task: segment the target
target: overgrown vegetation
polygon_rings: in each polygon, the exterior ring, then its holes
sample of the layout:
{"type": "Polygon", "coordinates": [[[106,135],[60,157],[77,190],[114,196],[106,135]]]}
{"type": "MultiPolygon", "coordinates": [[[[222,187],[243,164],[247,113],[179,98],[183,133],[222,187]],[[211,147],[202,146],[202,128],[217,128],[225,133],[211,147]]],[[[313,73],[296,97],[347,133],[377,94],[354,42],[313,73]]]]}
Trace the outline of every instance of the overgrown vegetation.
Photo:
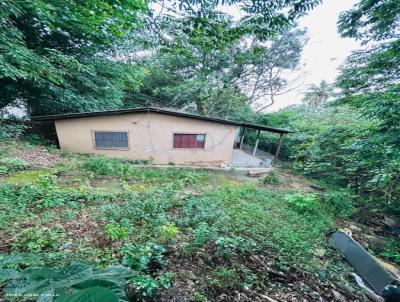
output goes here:
{"type": "Polygon", "coordinates": [[[265,288],[268,277],[241,260],[250,257],[265,257],[273,261],[272,268],[289,273],[302,270],[310,275],[328,267],[332,273],[331,282],[339,282],[344,268],[334,260],[321,259],[318,249],[330,253],[324,236],[335,227],[335,219],[348,210],[347,205],[337,204],[332,197],[304,192],[300,193],[266,189],[263,184],[250,184],[228,181],[225,177],[202,171],[191,171],[173,167],[162,169],[136,167],[125,160],[95,156],[69,157],[69,161],[47,175],[40,175],[16,184],[8,183],[6,177],[0,185],[1,210],[0,234],[3,256],[2,280],[8,299],[13,300],[16,293],[24,294],[34,292],[41,296],[51,291],[60,295],[57,299],[82,297],[97,291],[112,301],[116,297],[134,301],[150,301],[174,289],[174,284],[186,279],[178,267],[178,262],[204,258],[215,259],[202,269],[192,269],[192,273],[199,281],[198,286],[184,293],[189,299],[212,299],[222,291],[251,289],[256,293],[265,288]],[[123,185],[113,188],[97,186],[96,178],[110,181],[117,179],[123,185]],[[67,283],[62,281],[61,272],[70,276],[67,283]],[[81,177],[79,182],[67,182],[68,178],[81,177]],[[24,287],[14,287],[25,279],[24,287]],[[42,288],[42,282],[49,284],[42,288]]]}
{"type": "MultiPolygon", "coordinates": [[[[174,282],[188,288],[183,296],[196,301],[212,301],[226,293],[254,294],[243,299],[257,300],[259,294],[275,290],[274,278],[294,277],[285,283],[288,290],[316,299],[311,293],[319,291],[325,300],[334,299],[310,277],[295,289],[289,287],[298,280],[298,271],[321,276],[336,287],[346,282],[342,268],[327,248],[325,235],[335,228],[335,220],[345,223],[366,213],[367,219],[398,217],[400,213],[400,64],[399,23],[400,7],[395,0],[359,0],[354,8],[340,15],[338,29],[342,36],[361,41],[363,48],[347,57],[335,82],[309,86],[301,106],[293,106],[271,114],[261,113],[303,76],[298,73],[302,49],[307,42],[306,32],[296,26],[296,20],[319,4],[319,0],[255,1],[164,1],[159,12],[150,11],[160,3],[141,1],[115,1],[3,0],[0,6],[0,139],[7,142],[0,145],[0,248],[5,255],[1,258],[0,287],[10,300],[80,301],[90,296],[97,301],[152,301],[174,292],[174,282]],[[200,170],[185,170],[174,167],[154,170],[150,160],[135,162],[98,156],[60,154],[65,160],[52,169],[31,170],[32,166],[13,152],[16,138],[24,138],[23,149],[48,143],[32,131],[27,124],[3,114],[10,108],[25,108],[30,115],[54,114],[123,108],[148,105],[181,108],[197,113],[291,129],[296,132],[286,137],[281,155],[296,171],[318,183],[311,192],[288,187],[284,176],[272,170],[259,184],[245,184],[200,170]],[[243,11],[238,21],[221,11],[221,5],[243,11]],[[191,269],[189,274],[183,274],[193,263],[205,269],[191,269]],[[293,82],[286,77],[287,71],[292,74],[293,82]],[[142,169],[131,164],[150,165],[142,169]],[[33,292],[39,296],[22,296],[33,292]]],[[[385,224],[383,244],[371,248],[374,253],[397,264],[400,258],[396,220],[385,224]]],[[[275,153],[277,136],[262,133],[259,148],[275,153]]],[[[252,143],[257,135],[249,130],[245,139],[252,143]]],[[[58,154],[53,146],[45,147],[58,154]]]]}

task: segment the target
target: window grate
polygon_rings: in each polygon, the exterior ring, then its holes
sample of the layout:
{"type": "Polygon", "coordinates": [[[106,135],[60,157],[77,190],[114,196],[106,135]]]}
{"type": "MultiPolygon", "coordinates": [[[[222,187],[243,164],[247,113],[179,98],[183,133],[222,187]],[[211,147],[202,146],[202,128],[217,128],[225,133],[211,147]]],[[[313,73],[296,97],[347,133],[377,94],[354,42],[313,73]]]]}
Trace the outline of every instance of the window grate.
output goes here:
{"type": "Polygon", "coordinates": [[[94,144],[96,149],[128,149],[129,145],[128,144],[128,132],[116,131],[94,131],[94,144]]]}
{"type": "Polygon", "coordinates": [[[174,148],[193,148],[204,149],[205,145],[205,134],[174,134],[173,147],[174,148]]]}

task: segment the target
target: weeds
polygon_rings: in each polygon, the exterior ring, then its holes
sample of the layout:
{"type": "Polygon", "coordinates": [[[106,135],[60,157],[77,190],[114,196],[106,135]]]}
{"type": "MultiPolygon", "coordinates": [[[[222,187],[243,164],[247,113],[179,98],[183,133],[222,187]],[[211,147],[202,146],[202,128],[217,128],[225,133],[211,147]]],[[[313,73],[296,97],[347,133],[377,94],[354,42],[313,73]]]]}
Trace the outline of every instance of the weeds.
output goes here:
{"type": "Polygon", "coordinates": [[[264,184],[269,185],[277,185],[281,183],[282,181],[281,179],[276,172],[277,171],[271,170],[273,171],[268,172],[264,178],[263,181],[264,184]]]}
{"type": "Polygon", "coordinates": [[[170,241],[175,240],[179,233],[179,228],[174,224],[176,223],[167,223],[163,225],[162,225],[160,230],[160,234],[163,241],[170,241]]]}
{"type": "Polygon", "coordinates": [[[233,288],[239,284],[239,276],[235,270],[235,269],[223,267],[217,267],[212,273],[212,279],[211,281],[212,285],[224,290],[230,287],[234,287],[233,288]]]}
{"type": "Polygon", "coordinates": [[[316,195],[312,194],[305,195],[301,194],[291,194],[293,195],[288,195],[285,197],[286,201],[290,204],[288,205],[297,212],[301,214],[308,213],[314,213],[319,209],[320,205],[320,204],[316,195]]]}
{"type": "MultiPolygon", "coordinates": [[[[122,299],[132,298],[136,301],[156,301],[159,290],[170,287],[171,276],[165,273],[174,261],[186,263],[197,257],[206,257],[205,266],[210,265],[206,273],[210,278],[195,284],[193,301],[208,301],[198,283],[215,288],[216,292],[240,288],[263,288],[263,279],[258,272],[249,269],[237,262],[253,255],[262,255],[271,262],[281,267],[302,269],[306,272],[317,272],[334,260],[322,259],[315,255],[315,249],[327,247],[325,235],[334,227],[334,216],[345,217],[352,212],[351,197],[344,193],[306,194],[290,193],[278,190],[267,190],[260,184],[254,185],[244,184],[238,181],[227,183],[211,182],[208,173],[181,169],[174,167],[162,169],[136,167],[126,160],[94,156],[75,156],[79,164],[64,164],[56,171],[69,171],[82,176],[75,186],[61,184],[53,170],[47,175],[36,175],[31,181],[21,184],[0,183],[0,238],[12,239],[9,248],[12,252],[33,252],[38,258],[36,265],[45,263],[62,267],[67,271],[71,270],[68,264],[87,260],[102,266],[119,263],[124,265],[118,287],[104,287],[122,299]],[[89,185],[99,175],[104,175],[121,185],[114,192],[102,191],[89,185]],[[129,285],[126,290],[122,287],[127,281],[129,285]]],[[[89,266],[76,266],[76,271],[81,272],[85,267],[92,271],[86,281],[91,283],[100,269],[89,266]]],[[[57,290],[64,290],[77,295],[83,289],[74,284],[57,290]]],[[[278,185],[276,175],[272,174],[263,183],[278,185]]],[[[58,284],[52,275],[45,277],[58,284]]],[[[15,276],[6,280],[22,281],[15,276]]],[[[51,273],[59,273],[58,269],[51,269],[51,273]]],[[[386,252],[393,252],[394,248],[388,248],[386,252]]],[[[28,276],[29,282],[37,282],[28,276]]],[[[392,254],[386,254],[394,259],[392,254]]]]}
{"type": "Polygon", "coordinates": [[[128,245],[124,247],[123,252],[124,257],[123,260],[123,264],[132,268],[138,271],[151,271],[159,268],[164,265],[165,261],[163,254],[165,253],[165,248],[161,245],[150,242],[145,244],[139,245],[128,245]]]}
{"type": "Polygon", "coordinates": [[[58,227],[48,228],[41,228],[33,227],[24,230],[16,236],[16,238],[12,245],[12,250],[20,252],[24,252],[37,253],[47,251],[53,251],[58,249],[61,244],[66,238],[65,232],[62,228],[58,227]]]}
{"type": "Polygon", "coordinates": [[[123,240],[127,239],[130,232],[130,226],[129,222],[125,221],[124,220],[121,226],[121,224],[113,223],[106,224],[104,229],[105,233],[110,239],[115,240],[123,240]]]}
{"type": "Polygon", "coordinates": [[[29,165],[24,161],[17,158],[10,158],[6,157],[4,158],[0,158],[0,176],[15,172],[24,170],[28,169],[29,165]]]}

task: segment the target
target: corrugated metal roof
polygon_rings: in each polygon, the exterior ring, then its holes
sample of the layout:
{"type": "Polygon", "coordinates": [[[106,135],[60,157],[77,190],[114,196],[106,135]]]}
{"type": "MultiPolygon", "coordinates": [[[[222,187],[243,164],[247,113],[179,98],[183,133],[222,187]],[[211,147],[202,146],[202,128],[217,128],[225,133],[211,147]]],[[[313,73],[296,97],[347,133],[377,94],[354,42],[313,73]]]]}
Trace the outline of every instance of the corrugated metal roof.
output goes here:
{"type": "Polygon", "coordinates": [[[292,133],[294,132],[289,130],[270,127],[262,125],[235,121],[211,117],[188,113],[176,111],[168,109],[164,109],[152,107],[142,107],[138,108],[105,111],[91,112],[75,113],[55,115],[40,116],[36,116],[29,118],[33,121],[50,121],[66,119],[83,118],[87,117],[100,116],[104,116],[119,115],[133,113],[144,113],[149,112],[169,115],[189,118],[208,121],[225,124],[235,125],[247,128],[249,128],[277,133],[292,133]]]}

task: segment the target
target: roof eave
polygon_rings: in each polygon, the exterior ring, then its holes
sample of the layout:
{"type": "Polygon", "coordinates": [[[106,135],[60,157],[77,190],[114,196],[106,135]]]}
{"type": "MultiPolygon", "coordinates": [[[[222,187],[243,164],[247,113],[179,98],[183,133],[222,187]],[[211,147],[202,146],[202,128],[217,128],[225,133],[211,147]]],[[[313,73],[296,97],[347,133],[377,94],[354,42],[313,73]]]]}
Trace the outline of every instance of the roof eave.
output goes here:
{"type": "Polygon", "coordinates": [[[219,123],[239,126],[249,128],[271,132],[276,133],[283,133],[285,134],[294,132],[284,129],[274,128],[266,126],[261,125],[242,122],[233,121],[210,117],[187,113],[168,110],[152,107],[140,107],[142,108],[127,109],[115,110],[111,111],[89,112],[80,113],[64,114],[57,115],[39,116],[31,117],[30,120],[39,122],[60,120],[65,119],[70,119],[90,117],[97,116],[108,116],[124,114],[135,113],[139,113],[150,112],[190,118],[214,122],[219,123]]]}

